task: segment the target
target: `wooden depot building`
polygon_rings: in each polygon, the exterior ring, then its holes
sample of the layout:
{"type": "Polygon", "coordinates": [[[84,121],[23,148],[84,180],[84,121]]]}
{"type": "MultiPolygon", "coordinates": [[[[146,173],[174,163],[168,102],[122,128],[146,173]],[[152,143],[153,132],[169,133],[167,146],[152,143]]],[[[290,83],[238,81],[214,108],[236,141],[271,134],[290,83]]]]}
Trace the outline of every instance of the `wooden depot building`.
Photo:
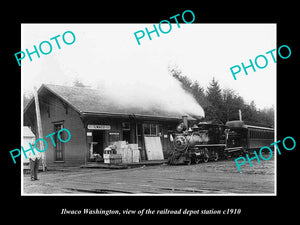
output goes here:
{"type": "MultiPolygon", "coordinates": [[[[63,128],[67,128],[71,134],[71,140],[65,143],[61,142],[55,136],[56,148],[51,143],[51,139],[47,137],[48,148],[45,152],[48,167],[57,165],[62,166],[79,166],[92,160],[91,154],[98,154],[103,157],[103,151],[108,145],[121,140],[131,143],[138,144],[141,160],[148,160],[145,147],[145,137],[151,136],[156,137],[160,137],[164,158],[166,159],[173,145],[170,139],[171,135],[182,118],[179,114],[167,112],[162,109],[155,109],[147,110],[137,107],[125,107],[118,105],[103,95],[102,90],[79,87],[73,87],[57,85],[43,84],[38,90],[38,95],[43,132],[44,136],[58,131],[63,128]]],[[[24,126],[29,126],[34,134],[36,134],[37,127],[34,97],[24,108],[24,126]]]]}

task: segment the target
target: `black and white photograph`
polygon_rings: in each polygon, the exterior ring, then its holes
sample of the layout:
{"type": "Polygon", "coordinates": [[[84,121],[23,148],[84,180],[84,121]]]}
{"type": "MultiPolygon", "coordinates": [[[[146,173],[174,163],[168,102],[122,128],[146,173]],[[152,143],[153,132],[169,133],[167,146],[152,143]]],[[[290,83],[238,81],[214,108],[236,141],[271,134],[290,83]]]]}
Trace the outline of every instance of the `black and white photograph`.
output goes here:
{"type": "Polygon", "coordinates": [[[22,49],[29,49],[21,61],[23,105],[23,146],[26,152],[31,152],[29,144],[43,151],[39,159],[38,178],[31,179],[31,157],[26,159],[22,151],[22,195],[128,195],[272,195],[276,194],[276,164],[274,160],[276,153],[273,148],[259,149],[275,142],[276,82],[276,64],[268,52],[276,49],[276,24],[188,24],[182,21],[178,24],[165,22],[159,26],[151,24],[22,24],[22,49]],[[235,66],[241,69],[235,80],[230,68],[235,66]],[[133,34],[137,31],[150,35],[139,39],[133,34]],[[160,32],[170,30],[168,34],[160,32]],[[37,46],[36,53],[33,46],[37,46]]]}
{"type": "Polygon", "coordinates": [[[2,193],[5,198],[3,216],[12,219],[22,218],[22,223],[36,222],[75,223],[107,223],[140,221],[144,223],[151,220],[184,223],[220,220],[224,223],[235,221],[243,222],[269,222],[278,218],[290,219],[297,215],[298,207],[294,204],[297,194],[297,159],[298,111],[297,107],[298,85],[297,79],[298,51],[294,6],[287,2],[265,5],[252,2],[235,4],[230,2],[207,4],[200,2],[193,7],[174,3],[157,5],[153,3],[115,4],[112,8],[105,4],[86,2],[79,3],[71,2],[66,9],[62,3],[45,6],[41,3],[30,9],[17,4],[9,9],[5,16],[3,34],[5,38],[3,55],[5,68],[2,79],[3,163],[2,193]]]}

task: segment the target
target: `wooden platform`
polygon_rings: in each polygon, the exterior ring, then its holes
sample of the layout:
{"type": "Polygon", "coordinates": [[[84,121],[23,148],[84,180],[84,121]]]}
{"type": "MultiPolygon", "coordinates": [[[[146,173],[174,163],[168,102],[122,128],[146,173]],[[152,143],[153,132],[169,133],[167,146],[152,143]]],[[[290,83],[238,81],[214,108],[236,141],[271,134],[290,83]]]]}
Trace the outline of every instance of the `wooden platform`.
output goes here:
{"type": "Polygon", "coordinates": [[[148,161],[144,161],[136,163],[129,163],[113,164],[109,164],[94,162],[87,163],[86,165],[81,165],[80,168],[93,168],[110,169],[126,169],[130,168],[146,166],[157,165],[161,165],[168,162],[166,161],[168,160],[146,160],[148,161]]]}

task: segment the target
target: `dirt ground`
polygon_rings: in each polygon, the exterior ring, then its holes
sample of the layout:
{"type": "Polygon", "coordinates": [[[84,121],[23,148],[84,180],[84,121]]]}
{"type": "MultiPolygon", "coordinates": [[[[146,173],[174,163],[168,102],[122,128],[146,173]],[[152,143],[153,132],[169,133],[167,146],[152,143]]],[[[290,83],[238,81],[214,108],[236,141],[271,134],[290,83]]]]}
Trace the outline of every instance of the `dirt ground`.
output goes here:
{"type": "Polygon", "coordinates": [[[138,168],[124,169],[91,169],[75,167],[61,169],[44,172],[40,172],[38,175],[39,180],[31,182],[29,174],[24,174],[23,185],[23,194],[61,194],[65,195],[72,194],[88,195],[95,194],[194,194],[211,194],[209,195],[227,194],[231,195],[238,194],[274,194],[275,190],[274,158],[267,161],[261,160],[260,164],[255,160],[252,161],[254,167],[250,167],[249,162],[240,167],[243,172],[239,172],[234,160],[235,159],[231,159],[214,162],[202,163],[194,165],[188,165],[172,166],[168,165],[144,166],[138,168]]]}

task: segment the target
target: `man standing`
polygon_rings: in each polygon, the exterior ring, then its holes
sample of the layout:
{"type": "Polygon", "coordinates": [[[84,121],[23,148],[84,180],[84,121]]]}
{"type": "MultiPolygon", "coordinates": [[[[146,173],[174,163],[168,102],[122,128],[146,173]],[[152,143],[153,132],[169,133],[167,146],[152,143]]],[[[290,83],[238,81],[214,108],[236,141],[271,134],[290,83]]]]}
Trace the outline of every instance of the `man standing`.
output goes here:
{"type": "MultiPolygon", "coordinates": [[[[33,181],[38,180],[37,175],[39,167],[39,162],[41,157],[41,153],[38,151],[34,151],[35,154],[33,154],[33,151],[30,151],[26,154],[30,161],[30,165],[31,181],[33,181]]],[[[35,138],[33,138],[31,142],[32,142],[31,144],[34,150],[34,148],[35,138]]]]}

